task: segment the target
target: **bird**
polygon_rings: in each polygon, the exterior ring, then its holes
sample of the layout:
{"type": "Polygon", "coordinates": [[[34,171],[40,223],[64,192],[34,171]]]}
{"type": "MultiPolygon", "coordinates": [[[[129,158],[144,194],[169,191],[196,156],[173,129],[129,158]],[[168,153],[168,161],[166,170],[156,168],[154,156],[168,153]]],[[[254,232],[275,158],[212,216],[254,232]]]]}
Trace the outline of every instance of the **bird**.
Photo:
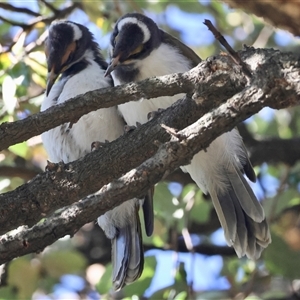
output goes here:
{"type": "MultiPolygon", "coordinates": [[[[183,172],[188,172],[204,194],[210,194],[214,206],[223,230],[227,244],[233,247],[238,257],[246,256],[251,259],[255,260],[259,258],[263,250],[271,241],[270,233],[263,208],[257,199],[244,176],[245,174],[251,181],[255,182],[256,176],[241,137],[237,128],[223,134],[212,142],[207,149],[201,151],[194,156],[190,164],[182,167],[183,172]]],[[[201,59],[194,51],[176,38],[159,28],[152,19],[141,13],[128,13],[118,19],[111,34],[110,45],[110,61],[105,75],[111,74],[115,86],[127,83],[140,81],[151,77],[184,72],[188,71],[200,63],[201,59]]],[[[138,122],[142,124],[147,122],[147,114],[160,109],[165,109],[184,96],[184,93],[172,96],[165,96],[121,104],[117,107],[128,125],[131,126],[138,122]]]]}
{"type": "MultiPolygon", "coordinates": [[[[103,76],[108,65],[102,55],[93,35],[88,28],[80,24],[66,20],[59,20],[51,23],[45,45],[45,49],[48,71],[46,94],[41,107],[41,111],[62,103],[75,96],[97,89],[113,86],[111,76],[103,76]]],[[[153,215],[151,198],[145,196],[145,199],[132,199],[109,211],[98,218],[98,223],[112,243],[112,261],[113,271],[112,276],[113,288],[116,292],[125,285],[133,282],[139,278],[142,272],[144,262],[140,220],[138,214],[139,208],[143,207],[146,230],[147,235],[151,235],[153,230],[153,215]]],[[[75,124],[65,123],[42,134],[42,141],[51,161],[68,163],[82,157],[91,151],[91,144],[101,144],[116,139],[124,133],[124,121],[118,112],[116,107],[98,109],[83,116],[75,124]]]]}

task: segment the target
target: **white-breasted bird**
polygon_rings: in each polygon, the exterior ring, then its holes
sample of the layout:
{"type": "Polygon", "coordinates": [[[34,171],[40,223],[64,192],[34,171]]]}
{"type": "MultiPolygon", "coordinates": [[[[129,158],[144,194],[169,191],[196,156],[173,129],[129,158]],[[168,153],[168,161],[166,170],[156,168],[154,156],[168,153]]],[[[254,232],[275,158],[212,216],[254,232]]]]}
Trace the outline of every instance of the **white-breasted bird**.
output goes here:
{"type": "MultiPolygon", "coordinates": [[[[209,193],[211,197],[219,219],[224,231],[225,237],[228,245],[233,246],[239,258],[245,255],[253,260],[259,258],[263,249],[271,242],[270,234],[263,209],[243,175],[245,173],[250,180],[255,181],[256,177],[241,137],[236,129],[219,136],[207,149],[196,154],[189,165],[181,168],[190,174],[193,179],[205,194],[209,193]]],[[[201,60],[191,49],[172,36],[161,30],[153,20],[141,14],[135,13],[129,13],[120,18],[115,25],[111,38],[111,62],[105,74],[111,74],[115,85],[123,84],[132,81],[139,81],[151,77],[187,71],[196,66],[201,60]]],[[[133,125],[137,122],[143,123],[147,122],[147,116],[149,112],[166,108],[184,95],[176,95],[171,97],[162,97],[123,104],[118,107],[128,125],[133,125]]]]}
{"type": "MultiPolygon", "coordinates": [[[[62,20],[53,22],[49,29],[49,34],[45,46],[48,68],[48,74],[46,95],[41,108],[42,112],[50,107],[64,102],[71,98],[89,91],[112,86],[112,79],[104,76],[107,64],[100,53],[99,45],[94,41],[92,33],[84,26],[70,21],[62,20]],[[61,73],[59,80],[55,82],[61,73]]],[[[139,278],[143,269],[143,251],[140,222],[138,212],[139,208],[143,205],[146,229],[147,234],[151,235],[153,228],[153,215],[151,211],[152,205],[140,199],[132,199],[115,208],[98,218],[98,222],[108,238],[112,240],[113,289],[117,290],[139,278]]],[[[52,129],[42,134],[42,140],[51,161],[56,162],[62,161],[66,163],[81,158],[91,150],[91,144],[95,141],[105,142],[106,140],[111,141],[123,134],[125,124],[116,107],[110,107],[91,112],[81,117],[76,124],[71,125],[67,123],[52,129]]],[[[147,201],[152,200],[147,197],[147,201]]]]}

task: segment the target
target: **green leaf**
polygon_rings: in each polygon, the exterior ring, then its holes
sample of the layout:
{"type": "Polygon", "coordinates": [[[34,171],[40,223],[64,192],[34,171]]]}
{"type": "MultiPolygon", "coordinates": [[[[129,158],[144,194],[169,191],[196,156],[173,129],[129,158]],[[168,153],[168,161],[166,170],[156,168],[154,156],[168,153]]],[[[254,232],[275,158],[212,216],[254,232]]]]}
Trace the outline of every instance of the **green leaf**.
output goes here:
{"type": "Polygon", "coordinates": [[[213,202],[204,200],[202,192],[200,190],[196,193],[195,197],[195,201],[193,206],[190,212],[189,218],[194,221],[200,223],[205,223],[209,221],[211,209],[212,209],[212,203],[213,202]]]}
{"type": "Polygon", "coordinates": [[[0,300],[15,299],[16,299],[16,295],[13,290],[13,287],[11,286],[5,286],[0,288],[0,300]]]}
{"type": "Polygon", "coordinates": [[[164,182],[159,184],[158,184],[155,189],[154,198],[154,209],[157,216],[166,222],[167,226],[169,226],[174,223],[174,218],[173,213],[180,208],[183,206],[179,206],[179,204],[178,200],[177,200],[174,205],[173,197],[176,201],[176,198],[173,196],[168,188],[168,184],[164,182]]]}
{"type": "Polygon", "coordinates": [[[281,193],[277,195],[273,198],[268,198],[264,200],[263,204],[266,215],[268,216],[272,215],[273,217],[277,216],[285,209],[294,205],[298,205],[300,201],[299,192],[295,189],[291,188],[282,193],[281,193]]]}
{"type": "Polygon", "coordinates": [[[51,277],[59,279],[63,274],[72,273],[79,273],[83,271],[86,264],[86,260],[84,256],[79,252],[75,250],[61,250],[59,251],[53,251],[48,253],[44,255],[41,261],[46,271],[51,277]]]}
{"type": "Polygon", "coordinates": [[[8,284],[11,286],[16,288],[18,292],[18,297],[21,299],[30,299],[33,292],[36,290],[39,278],[40,266],[39,264],[32,264],[28,257],[22,257],[12,261],[9,265],[8,270],[8,284]]]}
{"type": "Polygon", "coordinates": [[[295,279],[299,278],[300,262],[300,251],[292,251],[286,243],[282,238],[275,234],[272,234],[272,243],[268,246],[264,252],[264,257],[266,265],[270,272],[274,274],[283,276],[291,279],[295,279]]]}
{"type": "Polygon", "coordinates": [[[188,293],[185,291],[183,291],[176,295],[174,299],[175,300],[183,300],[187,299],[188,293]]]}
{"type": "Polygon", "coordinates": [[[103,275],[98,283],[97,282],[96,288],[98,292],[102,295],[108,294],[112,286],[112,265],[111,263],[106,265],[106,269],[103,275]]]}
{"type": "Polygon", "coordinates": [[[9,147],[9,151],[10,151],[15,154],[19,156],[25,158],[29,158],[27,157],[29,150],[29,146],[28,148],[27,142],[22,142],[24,143],[20,143],[9,147]]]}

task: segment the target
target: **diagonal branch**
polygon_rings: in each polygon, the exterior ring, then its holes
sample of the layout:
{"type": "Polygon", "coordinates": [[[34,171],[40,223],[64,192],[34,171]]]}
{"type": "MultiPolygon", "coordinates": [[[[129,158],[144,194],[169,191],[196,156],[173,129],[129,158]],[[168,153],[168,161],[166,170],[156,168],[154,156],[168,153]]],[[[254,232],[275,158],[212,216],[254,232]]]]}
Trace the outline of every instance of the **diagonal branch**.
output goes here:
{"type": "MultiPolygon", "coordinates": [[[[7,23],[12,25],[13,26],[18,26],[22,28],[17,34],[14,38],[14,41],[0,52],[0,54],[10,52],[13,47],[16,43],[18,39],[18,36],[24,32],[28,33],[33,30],[38,23],[42,22],[46,24],[50,24],[53,20],[64,18],[77,8],[81,8],[82,4],[79,2],[75,2],[64,8],[60,10],[56,10],[55,14],[49,17],[44,17],[39,14],[34,18],[27,23],[23,23],[7,19],[2,16],[0,16],[0,20],[7,23]]],[[[26,51],[27,54],[32,51],[33,51],[33,47],[31,47],[29,52],[26,48],[26,51]]]]}
{"type": "MultiPolygon", "coordinates": [[[[265,106],[270,106],[277,109],[299,104],[300,84],[298,79],[299,67],[299,61],[291,54],[283,54],[278,51],[271,50],[255,50],[251,48],[245,50],[241,54],[248,64],[252,67],[253,77],[250,84],[245,88],[245,77],[227,56],[222,56],[205,61],[196,68],[185,74],[168,76],[157,79],[152,79],[139,84],[133,84],[113,89],[117,101],[121,102],[118,98],[126,100],[130,99],[129,89],[136,97],[141,86],[155,91],[160,82],[161,92],[172,78],[177,78],[176,86],[182,86],[185,77],[189,77],[195,91],[193,95],[195,101],[189,98],[180,101],[163,112],[158,117],[143,125],[133,132],[109,144],[104,148],[89,154],[80,160],[67,164],[52,164],[50,170],[39,175],[30,182],[18,188],[14,191],[0,195],[1,206],[0,213],[0,226],[2,234],[23,224],[31,226],[45,216],[57,209],[71,204],[97,191],[104,185],[141,164],[158,150],[154,141],[166,142],[171,138],[159,124],[164,124],[173,128],[182,129],[196,121],[206,112],[216,107],[229,98],[233,97],[230,101],[214,110],[210,117],[216,121],[223,118],[224,123],[218,123],[220,127],[216,132],[221,133],[233,127],[226,127],[227,117],[232,122],[233,126],[258,111],[265,106]],[[153,84],[149,87],[144,83],[153,84]]],[[[92,92],[104,95],[107,91],[92,92]]],[[[154,97],[148,90],[148,97],[154,97]]],[[[204,123],[206,130],[210,131],[204,123]]],[[[107,100],[112,104],[113,100],[107,100]]],[[[216,134],[210,137],[215,138],[216,134]]]]}
{"type": "MultiPolygon", "coordinates": [[[[32,137],[66,122],[76,122],[83,115],[95,110],[141,99],[142,98],[146,99],[161,96],[170,96],[181,93],[187,93],[192,94],[195,90],[195,82],[200,93],[204,90],[209,91],[213,94],[216,89],[220,90],[217,86],[220,81],[227,80],[225,77],[230,70],[235,70],[235,75],[241,82],[245,82],[243,74],[238,74],[236,67],[229,59],[218,57],[221,63],[225,62],[223,70],[222,66],[218,66],[217,61],[206,60],[199,64],[199,72],[192,71],[181,74],[176,74],[148,79],[138,83],[132,83],[125,85],[107,89],[96,90],[74,98],[69,101],[51,108],[46,111],[12,123],[4,123],[0,125],[0,151],[14,144],[22,142],[32,137]],[[213,68],[219,71],[213,77],[206,75],[213,72],[213,68]],[[224,70],[224,75],[219,72],[224,70]]],[[[255,50],[250,48],[244,50],[241,54],[244,60],[248,60],[253,70],[257,69],[258,63],[264,60],[276,55],[278,63],[291,61],[291,67],[298,68],[299,61],[293,54],[289,53],[284,54],[271,49],[259,49],[255,50]],[[255,60],[256,54],[260,55],[260,60],[255,60]]],[[[280,72],[285,70],[288,66],[283,66],[275,76],[280,77],[280,72]]],[[[221,92],[226,93],[229,88],[223,88],[221,92]]],[[[288,91],[282,94],[284,98],[288,92],[288,91]]],[[[295,86],[298,92],[299,87],[295,86]]]]}
{"type": "Polygon", "coordinates": [[[8,3],[2,2],[0,2],[0,8],[2,9],[11,11],[19,13],[24,13],[35,17],[40,16],[40,13],[34,11],[25,7],[17,7],[12,5],[8,3]]]}
{"type": "Polygon", "coordinates": [[[55,214],[51,217],[29,229],[25,229],[18,233],[2,236],[0,248],[0,264],[4,263],[18,256],[33,252],[40,251],[48,245],[67,234],[73,235],[76,231],[86,223],[94,220],[100,215],[129,199],[140,196],[142,194],[146,193],[148,189],[180,166],[188,164],[196,153],[203,149],[207,148],[212,141],[222,133],[233,128],[236,124],[244,119],[248,116],[248,111],[254,112],[258,112],[262,107],[270,102],[268,96],[261,94],[260,101],[257,101],[257,93],[253,93],[253,88],[248,88],[231,98],[226,103],[206,114],[196,122],[172,136],[171,140],[161,145],[155,155],[147,160],[138,167],[130,171],[118,179],[102,187],[97,193],[69,206],[61,212],[55,214]]]}
{"type": "Polygon", "coordinates": [[[0,125],[0,141],[1,139],[0,151],[16,143],[22,142],[33,136],[38,135],[50,129],[67,122],[75,123],[83,115],[97,109],[109,107],[131,101],[138,100],[142,98],[156,97],[162,95],[171,96],[180,93],[190,93],[195,89],[190,77],[182,74],[177,74],[158,78],[148,79],[138,84],[132,83],[112,88],[106,88],[90,92],[80,96],[75,97],[64,103],[50,108],[45,111],[22,120],[11,123],[5,123],[0,125]],[[178,82],[182,82],[182,86],[178,86],[178,82]]]}

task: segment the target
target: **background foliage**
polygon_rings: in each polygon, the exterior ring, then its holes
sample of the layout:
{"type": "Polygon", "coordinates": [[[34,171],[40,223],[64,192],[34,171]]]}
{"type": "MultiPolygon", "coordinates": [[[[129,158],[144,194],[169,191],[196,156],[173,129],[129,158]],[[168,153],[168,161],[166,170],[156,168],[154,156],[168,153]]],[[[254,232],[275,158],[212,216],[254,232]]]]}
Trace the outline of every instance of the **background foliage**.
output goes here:
{"type": "MultiPolygon", "coordinates": [[[[296,143],[300,127],[299,108],[277,111],[265,109],[241,125],[240,129],[252,157],[259,180],[253,187],[258,197],[262,202],[272,229],[272,243],[258,262],[237,258],[233,250],[227,247],[211,203],[185,175],[179,173],[176,182],[164,182],[157,185],[155,195],[155,230],[152,238],[144,238],[146,253],[145,269],[140,280],[116,295],[110,295],[110,243],[96,225],[88,224],[71,239],[67,237],[60,240],[40,253],[19,258],[2,267],[0,298],[7,299],[23,298],[44,299],[99,299],[99,294],[105,297],[130,298],[141,297],[155,299],[223,299],[227,298],[276,299],[296,299],[300,289],[300,241],[299,218],[300,199],[299,194],[300,165],[297,157],[289,164],[271,158],[277,150],[274,141],[284,143],[287,138],[296,143]],[[258,145],[266,140],[270,142],[265,150],[269,155],[268,159],[253,155],[258,145]]],[[[287,51],[298,51],[299,41],[287,32],[273,28],[260,19],[241,10],[230,9],[226,4],[214,1],[121,1],[77,1],[31,1],[1,1],[0,6],[0,122],[12,122],[38,112],[43,98],[47,72],[43,48],[47,27],[56,18],[66,18],[88,26],[101,46],[107,58],[108,39],[114,23],[123,13],[135,11],[144,12],[155,20],[159,26],[182,40],[204,58],[220,52],[220,46],[203,24],[204,19],[210,19],[223,34],[234,49],[241,49],[244,44],[256,47],[272,47],[287,51]]],[[[0,192],[6,192],[31,179],[45,168],[47,156],[42,146],[40,137],[35,137],[25,142],[11,147],[0,154],[0,192]]]]}

